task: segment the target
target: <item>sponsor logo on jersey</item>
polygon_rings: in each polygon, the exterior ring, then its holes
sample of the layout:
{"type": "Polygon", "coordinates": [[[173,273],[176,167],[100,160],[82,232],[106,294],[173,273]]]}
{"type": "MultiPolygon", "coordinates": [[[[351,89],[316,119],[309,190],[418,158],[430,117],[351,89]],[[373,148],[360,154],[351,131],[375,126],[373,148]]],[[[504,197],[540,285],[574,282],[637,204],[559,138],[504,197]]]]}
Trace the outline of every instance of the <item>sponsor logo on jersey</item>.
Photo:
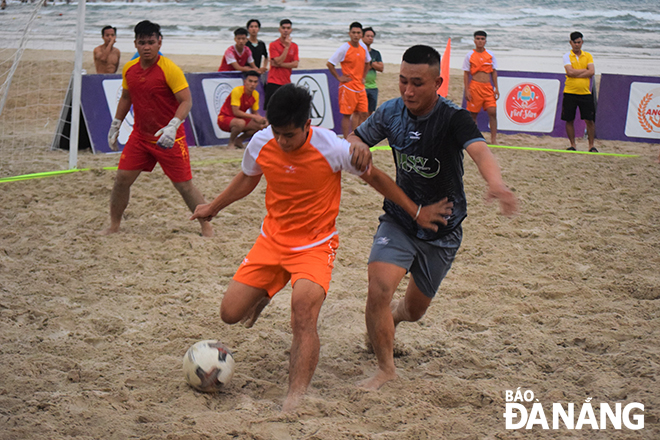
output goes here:
{"type": "Polygon", "coordinates": [[[441,166],[438,159],[434,159],[435,163],[428,164],[429,159],[424,157],[419,156],[409,155],[396,151],[397,167],[407,172],[413,171],[425,178],[431,179],[439,174],[441,166]],[[432,169],[431,165],[434,165],[432,169]]]}

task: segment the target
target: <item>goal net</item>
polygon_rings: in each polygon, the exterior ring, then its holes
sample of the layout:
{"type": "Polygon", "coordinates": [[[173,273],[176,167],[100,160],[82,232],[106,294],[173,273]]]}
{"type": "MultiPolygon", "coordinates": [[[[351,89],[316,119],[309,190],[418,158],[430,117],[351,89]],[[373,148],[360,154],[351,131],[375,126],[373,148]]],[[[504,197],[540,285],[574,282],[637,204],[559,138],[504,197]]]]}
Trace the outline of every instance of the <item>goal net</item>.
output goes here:
{"type": "Polygon", "coordinates": [[[4,11],[0,28],[0,178],[50,171],[65,170],[69,167],[69,155],[67,151],[50,149],[59,123],[65,99],[74,68],[75,48],[76,5],[71,4],[66,13],[56,10],[52,3],[44,5],[45,0],[38,0],[34,2],[10,2],[4,11]]]}

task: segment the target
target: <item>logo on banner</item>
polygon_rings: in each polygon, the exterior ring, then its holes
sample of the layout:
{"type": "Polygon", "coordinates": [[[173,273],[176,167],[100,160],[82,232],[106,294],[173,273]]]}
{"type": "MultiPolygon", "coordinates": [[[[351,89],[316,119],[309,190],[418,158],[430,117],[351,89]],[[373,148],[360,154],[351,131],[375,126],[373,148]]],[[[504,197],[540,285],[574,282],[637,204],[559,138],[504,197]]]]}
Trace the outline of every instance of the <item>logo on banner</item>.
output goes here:
{"type": "Polygon", "coordinates": [[[225,83],[221,83],[216,86],[213,95],[213,104],[215,112],[215,117],[219,114],[222,107],[224,103],[227,98],[231,93],[233,89],[229,84],[225,83]]]}
{"type": "Polygon", "coordinates": [[[649,133],[660,133],[660,88],[655,88],[644,95],[640,101],[637,111],[638,120],[642,129],[649,133]]]}
{"type": "Polygon", "coordinates": [[[308,75],[304,75],[297,81],[296,85],[304,88],[308,90],[312,97],[311,107],[311,124],[317,126],[321,126],[326,115],[326,108],[325,97],[321,86],[315,79],[308,75]]]}
{"type": "Polygon", "coordinates": [[[533,83],[525,82],[517,85],[511,89],[505,100],[505,108],[506,116],[513,122],[519,124],[529,124],[535,122],[544,111],[546,103],[545,95],[541,87],[533,83]]]}

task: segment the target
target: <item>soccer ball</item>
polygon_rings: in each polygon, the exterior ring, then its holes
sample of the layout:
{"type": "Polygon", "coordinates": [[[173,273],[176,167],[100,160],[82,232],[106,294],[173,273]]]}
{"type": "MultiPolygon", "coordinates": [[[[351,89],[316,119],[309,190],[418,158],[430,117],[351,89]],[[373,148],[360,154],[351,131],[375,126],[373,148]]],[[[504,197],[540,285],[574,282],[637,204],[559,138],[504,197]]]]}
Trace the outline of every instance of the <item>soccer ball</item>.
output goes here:
{"type": "Polygon", "coordinates": [[[183,358],[183,369],[187,383],[199,391],[208,392],[213,392],[221,389],[229,383],[234,373],[235,363],[232,353],[227,347],[217,340],[204,340],[196,343],[189,348],[183,358]]]}

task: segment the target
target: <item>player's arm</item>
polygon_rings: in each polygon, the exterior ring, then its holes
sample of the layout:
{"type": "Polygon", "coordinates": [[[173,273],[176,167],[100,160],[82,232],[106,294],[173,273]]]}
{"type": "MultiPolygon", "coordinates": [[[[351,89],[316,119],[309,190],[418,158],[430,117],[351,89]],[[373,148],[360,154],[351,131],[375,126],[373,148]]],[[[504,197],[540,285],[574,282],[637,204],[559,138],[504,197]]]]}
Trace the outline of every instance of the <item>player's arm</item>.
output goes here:
{"type": "Polygon", "coordinates": [[[255,120],[256,122],[260,122],[265,121],[265,118],[255,113],[249,113],[241,110],[239,106],[235,106],[233,105],[231,106],[234,116],[244,119],[248,118],[251,119],[255,120]]]}
{"type": "Polygon", "coordinates": [[[499,100],[500,94],[498,84],[498,78],[497,71],[498,70],[494,69],[491,73],[491,77],[494,90],[495,100],[499,100]]]}
{"type": "Polygon", "coordinates": [[[359,137],[352,131],[346,139],[350,144],[349,152],[351,156],[351,165],[361,171],[365,171],[370,172],[369,168],[372,162],[372,155],[369,146],[359,137]]]}
{"type": "Polygon", "coordinates": [[[116,111],[115,118],[121,121],[123,121],[126,116],[130,110],[132,104],[132,100],[128,89],[123,88],[121,96],[118,103],[116,111]]]}
{"type": "Polygon", "coordinates": [[[123,88],[117,107],[115,115],[108,132],[107,139],[110,149],[114,151],[118,151],[118,147],[117,140],[122,122],[130,110],[132,103],[130,93],[127,89],[123,88]]]}
{"type": "Polygon", "coordinates": [[[370,67],[379,72],[383,72],[384,70],[384,63],[381,61],[376,61],[372,60],[370,63],[370,67]]]}
{"type": "Polygon", "coordinates": [[[257,70],[253,63],[252,66],[246,65],[247,66],[242,66],[237,62],[235,61],[229,64],[234,68],[232,69],[243,72],[246,72],[250,70],[257,70]],[[254,65],[254,69],[253,67],[254,65]]]}
{"type": "Polygon", "coordinates": [[[370,174],[364,173],[360,177],[371,186],[384,196],[401,207],[423,228],[437,231],[438,227],[437,223],[447,224],[446,216],[451,216],[453,204],[445,198],[439,202],[431,205],[423,206],[415,204],[393,180],[385,173],[372,165],[370,174]]]}
{"type": "MultiPolygon", "coordinates": [[[[289,38],[287,38],[286,42],[283,46],[283,50],[282,53],[275,57],[271,58],[272,65],[278,67],[286,67],[282,64],[286,58],[286,57],[290,48],[291,42],[289,38]]],[[[272,54],[272,49],[271,52],[272,54]]]]}
{"type": "Polygon", "coordinates": [[[261,178],[261,174],[254,176],[248,176],[241,170],[233,179],[223,192],[216,197],[211,203],[198,205],[189,220],[202,219],[206,221],[211,221],[220,211],[234,202],[245,197],[255,189],[261,178]]]}
{"type": "Polygon", "coordinates": [[[504,183],[501,174],[500,168],[493,154],[484,141],[475,141],[467,146],[466,150],[472,159],[476,164],[480,173],[488,185],[488,190],[486,196],[486,201],[489,202],[495,199],[499,200],[501,213],[508,217],[514,216],[518,211],[518,206],[516,197],[504,183]]]}
{"type": "Polygon", "coordinates": [[[167,126],[163,127],[156,132],[154,136],[158,137],[157,145],[163,148],[168,149],[173,147],[176,140],[176,134],[179,127],[188,115],[192,107],[192,97],[189,87],[187,87],[174,94],[179,104],[174,116],[170,121],[167,126]]]}
{"type": "Polygon", "coordinates": [[[469,87],[470,77],[469,72],[464,70],[463,80],[464,84],[464,93],[466,100],[467,101],[471,101],[471,95],[469,87]]]}
{"type": "Polygon", "coordinates": [[[571,66],[573,65],[568,64],[564,66],[566,73],[568,77],[577,78],[588,78],[592,77],[595,73],[595,69],[594,64],[589,63],[586,69],[576,69],[571,66]]]}
{"type": "Polygon", "coordinates": [[[326,65],[331,74],[341,83],[345,83],[350,81],[350,78],[347,76],[342,74],[341,77],[338,73],[335,67],[336,66],[329,61],[326,64],[326,65]]]}

